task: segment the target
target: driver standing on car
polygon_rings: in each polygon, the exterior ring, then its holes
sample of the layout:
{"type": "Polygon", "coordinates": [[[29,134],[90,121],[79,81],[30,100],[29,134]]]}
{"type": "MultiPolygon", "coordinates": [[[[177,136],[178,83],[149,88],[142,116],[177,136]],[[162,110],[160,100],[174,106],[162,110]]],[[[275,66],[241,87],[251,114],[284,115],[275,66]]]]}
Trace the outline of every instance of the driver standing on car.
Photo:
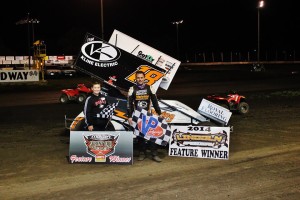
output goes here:
{"type": "Polygon", "coordinates": [[[92,85],[91,90],[92,88],[92,93],[86,100],[84,106],[85,123],[88,131],[105,131],[106,126],[108,125],[109,119],[107,118],[101,118],[100,113],[108,104],[108,102],[105,96],[100,93],[101,88],[101,84],[98,82],[94,82],[92,85]]]}

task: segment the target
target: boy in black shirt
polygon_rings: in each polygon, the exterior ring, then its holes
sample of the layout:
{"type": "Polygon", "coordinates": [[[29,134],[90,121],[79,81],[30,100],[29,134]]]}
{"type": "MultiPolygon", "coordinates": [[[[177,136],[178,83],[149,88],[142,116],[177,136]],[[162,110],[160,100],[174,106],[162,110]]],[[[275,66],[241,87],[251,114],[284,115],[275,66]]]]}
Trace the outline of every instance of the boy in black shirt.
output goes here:
{"type": "Polygon", "coordinates": [[[108,102],[105,96],[100,93],[101,87],[100,83],[96,82],[94,82],[91,88],[93,92],[92,93],[86,100],[85,103],[84,108],[85,122],[88,130],[91,131],[105,131],[105,129],[108,123],[109,119],[107,118],[101,118],[100,113],[108,104],[108,102]]]}

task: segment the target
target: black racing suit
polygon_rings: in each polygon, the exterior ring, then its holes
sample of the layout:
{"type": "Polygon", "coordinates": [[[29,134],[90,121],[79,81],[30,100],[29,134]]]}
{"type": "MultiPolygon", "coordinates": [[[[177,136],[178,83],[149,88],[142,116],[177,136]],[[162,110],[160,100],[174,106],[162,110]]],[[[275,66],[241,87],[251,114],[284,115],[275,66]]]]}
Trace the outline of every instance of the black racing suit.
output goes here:
{"type": "MultiPolygon", "coordinates": [[[[158,104],[158,101],[156,96],[152,89],[149,85],[144,84],[140,86],[136,85],[131,87],[130,88],[128,92],[127,111],[128,117],[131,118],[135,108],[136,109],[138,107],[142,108],[150,112],[151,103],[151,101],[155,110],[158,115],[161,115],[161,110],[158,104]]],[[[144,152],[146,156],[146,144],[145,139],[141,137],[137,137],[139,150],[140,152],[144,152]]],[[[152,155],[152,156],[156,156],[157,154],[157,148],[158,150],[157,144],[153,143],[154,142],[149,142],[152,155]]]]}
{"type": "Polygon", "coordinates": [[[106,126],[107,126],[108,122],[109,119],[100,117],[100,112],[107,106],[109,102],[107,101],[106,97],[100,94],[97,96],[93,94],[92,94],[86,99],[84,107],[84,111],[86,127],[93,125],[93,131],[104,131],[106,126]]]}

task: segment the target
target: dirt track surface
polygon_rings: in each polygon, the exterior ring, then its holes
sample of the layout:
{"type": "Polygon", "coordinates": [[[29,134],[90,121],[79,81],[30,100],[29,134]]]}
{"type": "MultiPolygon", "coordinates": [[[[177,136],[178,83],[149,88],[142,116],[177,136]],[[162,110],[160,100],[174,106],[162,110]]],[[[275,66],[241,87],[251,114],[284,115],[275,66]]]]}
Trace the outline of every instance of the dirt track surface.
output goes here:
{"type": "Polygon", "coordinates": [[[233,114],[229,122],[234,128],[230,136],[230,149],[229,160],[220,160],[173,157],[168,157],[166,149],[160,149],[159,154],[163,159],[163,163],[157,163],[149,159],[140,162],[134,156],[134,164],[126,166],[121,165],[81,164],[69,164],[67,160],[69,144],[69,135],[64,128],[64,115],[75,116],[81,111],[83,105],[73,104],[63,105],[57,102],[59,93],[55,91],[24,92],[18,93],[7,92],[4,98],[1,94],[0,104],[1,116],[0,153],[1,157],[0,170],[0,199],[289,199],[298,200],[300,196],[300,111],[299,80],[293,77],[265,80],[261,79],[253,81],[247,80],[234,84],[235,81],[220,81],[219,83],[203,81],[193,82],[184,81],[185,73],[170,89],[170,94],[162,93],[161,97],[167,98],[177,96],[179,100],[196,109],[201,99],[205,94],[225,91],[226,85],[231,84],[245,93],[250,105],[250,113],[244,116],[233,114]],[[267,91],[263,93],[265,85],[267,91]]]}

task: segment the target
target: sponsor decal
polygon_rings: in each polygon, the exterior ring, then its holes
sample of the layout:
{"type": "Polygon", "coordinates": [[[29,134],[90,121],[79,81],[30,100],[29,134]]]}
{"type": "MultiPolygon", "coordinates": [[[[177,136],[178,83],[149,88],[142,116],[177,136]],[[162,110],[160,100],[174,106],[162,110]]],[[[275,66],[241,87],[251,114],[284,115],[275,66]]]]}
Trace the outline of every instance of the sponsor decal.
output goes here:
{"type": "Polygon", "coordinates": [[[137,106],[141,108],[145,109],[149,106],[148,105],[147,101],[138,101],[137,106]]]}
{"type": "Polygon", "coordinates": [[[121,55],[120,50],[102,41],[93,41],[94,39],[89,37],[88,41],[90,42],[85,43],[81,48],[82,55],[81,55],[80,59],[89,64],[98,67],[113,67],[118,65],[117,61],[121,55]]]}
{"type": "Polygon", "coordinates": [[[87,157],[83,156],[71,155],[70,158],[70,162],[73,163],[88,163],[92,162],[92,158],[94,157],[87,157]]]}
{"type": "Polygon", "coordinates": [[[132,131],[92,131],[94,132],[86,131],[70,131],[69,161],[69,163],[73,163],[102,164],[133,164],[133,152],[132,131]]]}
{"type": "Polygon", "coordinates": [[[128,119],[127,115],[128,114],[123,111],[115,109],[115,116],[125,119],[128,119]]]}
{"type": "Polygon", "coordinates": [[[75,130],[79,128],[80,127],[76,128],[79,123],[80,125],[80,122],[84,120],[84,117],[76,117],[73,121],[71,125],[70,126],[70,130],[74,131],[75,130]]]}
{"type": "Polygon", "coordinates": [[[158,125],[158,120],[156,118],[152,117],[149,118],[149,120],[146,120],[146,116],[144,115],[143,114],[142,118],[143,119],[138,122],[138,129],[139,129],[141,133],[145,133],[145,137],[161,137],[163,134],[163,129],[159,126],[158,125]]]}
{"type": "Polygon", "coordinates": [[[57,60],[65,60],[65,56],[57,56],[57,60]]]}
{"type": "Polygon", "coordinates": [[[224,108],[221,106],[209,101],[205,99],[202,99],[201,104],[200,104],[198,109],[197,112],[205,116],[213,119],[221,123],[223,123],[227,124],[232,114],[228,109],[224,108]]]}
{"type": "Polygon", "coordinates": [[[148,100],[149,99],[149,95],[136,95],[136,99],[137,101],[142,100],[148,100]]]}
{"type": "Polygon", "coordinates": [[[135,75],[136,71],[143,71],[145,74],[145,83],[149,84],[147,85],[152,85],[159,80],[164,76],[164,73],[153,68],[147,65],[143,65],[141,66],[140,66],[132,73],[128,76],[126,77],[126,81],[127,80],[135,84],[135,75]]]}
{"type": "Polygon", "coordinates": [[[115,76],[109,76],[109,80],[106,82],[112,85],[114,85],[114,82],[118,81],[117,80],[117,76],[113,75],[115,76]]]}
{"type": "Polygon", "coordinates": [[[143,95],[147,94],[147,90],[145,89],[143,90],[138,90],[136,91],[136,95],[143,95]]]}
{"type": "Polygon", "coordinates": [[[114,156],[109,156],[109,161],[112,163],[129,163],[131,161],[131,157],[124,157],[116,156],[112,155],[114,156]]]}
{"type": "Polygon", "coordinates": [[[0,81],[3,82],[15,82],[32,81],[38,81],[39,79],[39,72],[36,70],[1,70],[0,73],[0,81]]]}
{"type": "Polygon", "coordinates": [[[104,106],[105,103],[106,105],[106,101],[104,97],[100,97],[102,98],[100,99],[99,100],[95,102],[95,106],[99,106],[99,108],[105,107],[104,106]]]}
{"type": "Polygon", "coordinates": [[[154,61],[154,58],[150,55],[145,54],[141,51],[139,51],[137,55],[137,57],[139,57],[151,63],[154,61]]]}
{"type": "Polygon", "coordinates": [[[155,143],[159,145],[165,146],[170,143],[169,142],[172,133],[171,129],[165,119],[156,116],[146,110],[139,107],[137,107],[133,113],[132,118],[132,122],[134,122],[130,125],[133,127],[134,131],[134,135],[142,137],[155,143]]]}
{"type": "MultiPolygon", "coordinates": [[[[177,142],[177,145],[180,146],[187,146],[206,147],[219,148],[223,145],[227,147],[228,147],[227,140],[227,134],[224,130],[223,133],[207,134],[191,133],[187,132],[187,133],[180,132],[176,132],[176,129],[173,134],[173,142],[177,142]]],[[[205,128],[203,127],[199,127],[203,129],[205,128]]]]}
{"type": "Polygon", "coordinates": [[[117,144],[118,139],[119,135],[116,136],[107,134],[102,135],[90,134],[92,135],[84,136],[85,143],[87,148],[87,153],[95,157],[95,162],[106,162],[106,157],[107,157],[113,154],[115,150],[115,147],[117,144]]]}
{"type": "MultiPolygon", "coordinates": [[[[165,111],[164,110],[161,114],[162,118],[163,116],[167,123],[168,123],[172,122],[173,118],[174,120],[175,114],[170,113],[165,111]]],[[[153,107],[151,110],[151,113],[158,116],[158,114],[153,107]]]]}

